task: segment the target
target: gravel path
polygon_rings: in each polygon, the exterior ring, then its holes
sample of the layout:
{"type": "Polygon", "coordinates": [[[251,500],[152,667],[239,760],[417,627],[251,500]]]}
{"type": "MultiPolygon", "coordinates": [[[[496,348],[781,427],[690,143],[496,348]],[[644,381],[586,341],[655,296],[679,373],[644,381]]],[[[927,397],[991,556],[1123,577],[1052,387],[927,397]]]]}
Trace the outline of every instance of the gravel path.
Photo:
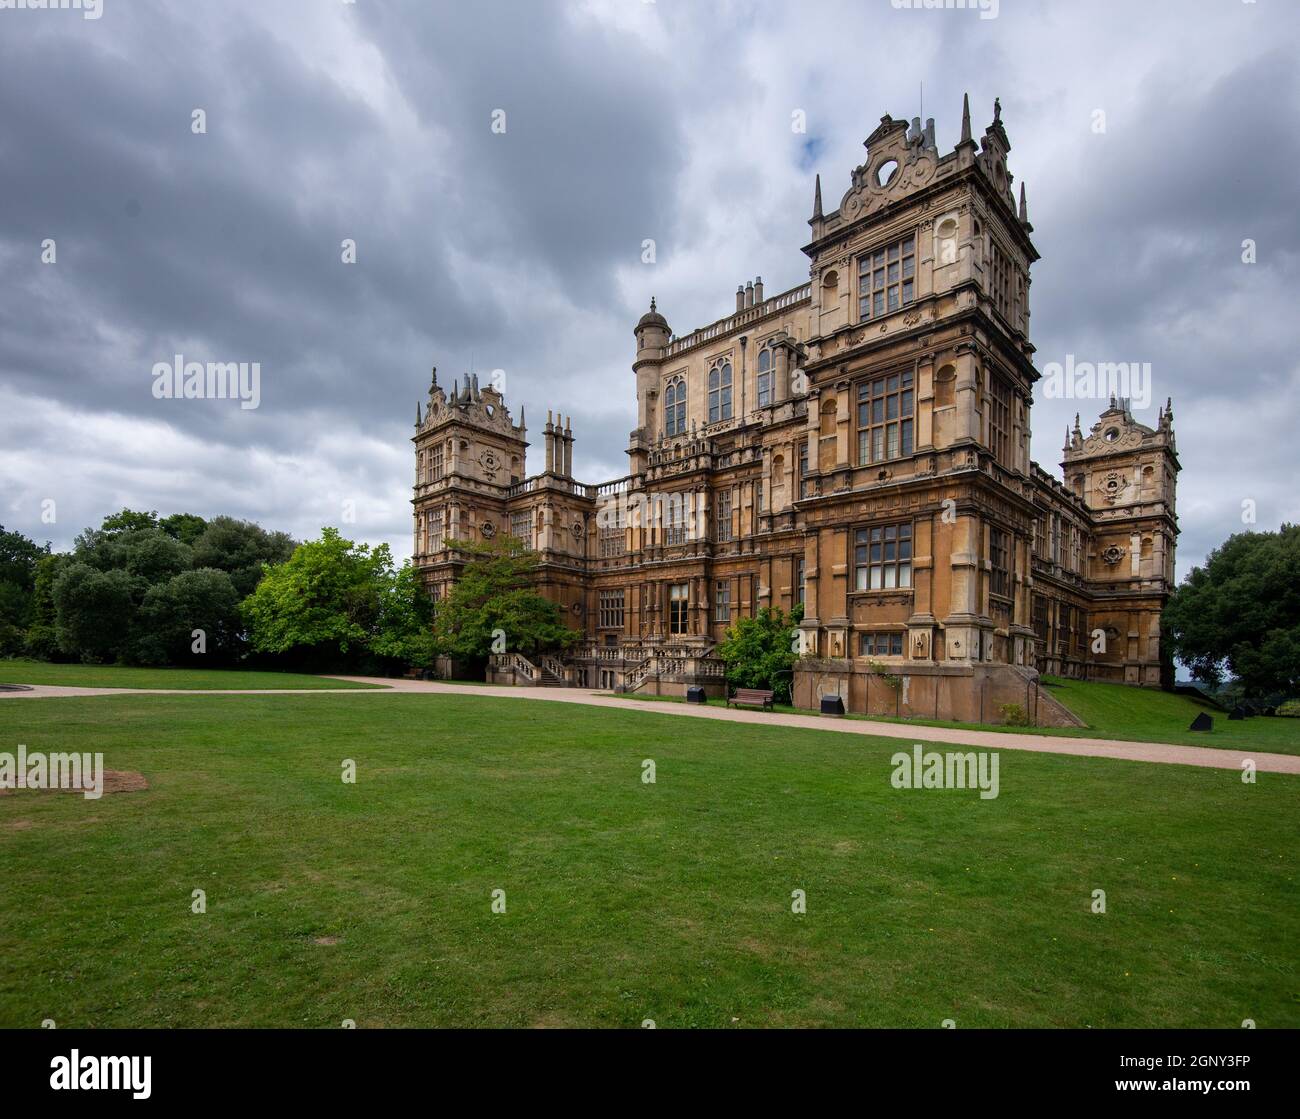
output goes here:
{"type": "Polygon", "coordinates": [[[1300,756],[1172,744],[1147,743],[1077,737],[1051,737],[997,730],[970,730],[737,709],[626,699],[605,692],[575,688],[525,688],[471,685],[364,677],[335,677],[341,680],[383,685],[375,689],[306,689],[186,690],[117,688],[113,689],[38,685],[25,692],[0,692],[0,700],[136,694],[163,695],[327,695],[372,696],[398,693],[451,694],[577,704],[684,717],[798,728],[933,743],[1205,767],[1240,771],[1243,760],[1252,760],[1259,772],[1300,774],[1300,756]]]}

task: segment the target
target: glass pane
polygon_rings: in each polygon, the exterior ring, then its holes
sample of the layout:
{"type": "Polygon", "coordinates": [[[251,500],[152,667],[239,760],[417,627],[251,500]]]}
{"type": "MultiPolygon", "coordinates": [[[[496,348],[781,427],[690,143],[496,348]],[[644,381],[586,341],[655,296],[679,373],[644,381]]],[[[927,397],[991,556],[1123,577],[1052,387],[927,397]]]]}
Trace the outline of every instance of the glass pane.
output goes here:
{"type": "Polygon", "coordinates": [[[873,422],[878,423],[883,422],[884,418],[885,401],[883,397],[873,401],[873,422]]]}
{"type": "Polygon", "coordinates": [[[888,433],[887,448],[887,457],[892,458],[898,457],[899,452],[898,440],[899,436],[897,424],[889,424],[886,429],[888,433]]]}
{"type": "Polygon", "coordinates": [[[858,423],[859,427],[867,427],[870,423],[870,409],[868,404],[864,403],[859,405],[858,410],[858,423]]]}
{"type": "Polygon", "coordinates": [[[715,367],[709,372],[709,386],[711,390],[717,390],[719,383],[719,370],[715,367]]]}
{"type": "Polygon", "coordinates": [[[879,543],[875,543],[870,546],[870,557],[873,563],[879,563],[882,558],[882,545],[879,543]]]}
{"type": "Polygon", "coordinates": [[[901,402],[900,409],[902,415],[907,416],[911,415],[913,407],[913,394],[911,390],[905,390],[901,395],[901,402]]]}
{"type": "Polygon", "coordinates": [[[874,274],[874,281],[873,286],[876,288],[883,288],[885,273],[883,269],[879,269],[874,274]]]}
{"type": "Polygon", "coordinates": [[[871,567],[871,589],[881,589],[882,585],[882,569],[878,566],[871,567]]]}
{"type": "Polygon", "coordinates": [[[905,278],[910,278],[914,276],[915,266],[915,261],[913,256],[907,256],[902,263],[902,276],[905,278]]]}
{"type": "Polygon", "coordinates": [[[892,311],[897,309],[900,305],[898,288],[894,285],[887,289],[888,301],[888,308],[892,311]]]}
{"type": "Polygon", "coordinates": [[[900,277],[899,263],[893,262],[889,264],[887,275],[888,282],[892,283],[898,281],[900,277]]]}
{"type": "Polygon", "coordinates": [[[913,280],[904,280],[902,287],[902,299],[904,303],[909,303],[913,301],[913,280]]]}
{"type": "Polygon", "coordinates": [[[890,395],[886,400],[887,407],[886,412],[886,418],[890,420],[897,420],[899,412],[899,397],[896,395],[890,395]]]}
{"type": "Polygon", "coordinates": [[[884,454],[884,428],[876,428],[872,430],[872,457],[873,461],[882,461],[884,454]]]}
{"type": "Polygon", "coordinates": [[[858,567],[856,573],[856,590],[864,590],[868,589],[867,583],[868,569],[864,567],[858,567]]]}
{"type": "Polygon", "coordinates": [[[884,313],[884,292],[876,292],[873,299],[873,315],[878,316],[884,313]]]}
{"type": "Polygon", "coordinates": [[[870,317],[870,298],[864,295],[860,300],[859,307],[859,315],[860,319],[866,319],[870,317]]]}
{"type": "Polygon", "coordinates": [[[878,251],[874,257],[874,262],[877,267],[883,266],[885,259],[885,255],[884,251],[878,251]]]}
{"type": "Polygon", "coordinates": [[[899,587],[911,587],[911,567],[910,563],[902,563],[899,567],[899,587]]]}
{"type": "Polygon", "coordinates": [[[884,589],[894,589],[896,585],[896,574],[894,566],[889,566],[884,569],[884,589]]]}

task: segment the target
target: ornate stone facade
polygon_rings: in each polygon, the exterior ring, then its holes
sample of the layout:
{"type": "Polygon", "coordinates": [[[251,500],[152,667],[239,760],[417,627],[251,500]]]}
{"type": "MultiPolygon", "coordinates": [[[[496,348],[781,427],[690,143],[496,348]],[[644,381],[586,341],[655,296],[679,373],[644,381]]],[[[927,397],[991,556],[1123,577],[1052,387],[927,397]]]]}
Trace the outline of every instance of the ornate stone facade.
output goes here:
{"type": "Polygon", "coordinates": [[[1123,400],[1113,400],[1085,438],[1075,418],[1058,482],[1029,458],[1034,346],[1029,341],[1029,271],[1037,257],[1022,186],[1017,207],[1006,162],[1010,145],[997,106],[977,145],[964,109],[961,141],[944,156],[935,147],[933,125],[883,118],[835,211],[824,212],[819,178],[810,226],[808,283],[769,298],[759,278],[737,289],[733,314],[679,337],[653,303],[634,329],[637,426],[629,436],[627,477],[593,486],[573,480],[571,425],[551,415],[544,430],[545,470],[525,475],[526,429],[514,423],[500,394],[471,378],[448,394],[434,382],[416,432],[415,560],[433,594],[439,595],[459,570],[452,542],[512,532],[540,553],[540,587],[588,638],[576,657],[544,670],[590,686],[678,689],[690,682],[720,687],[721,666],[708,654],[732,622],[765,606],[805,608],[795,699],[806,706],[828,691],[844,695],[850,710],[995,720],[1004,702],[1038,703],[1034,671],[1156,687],[1169,675],[1160,650],[1159,615],[1174,582],[1176,456],[1171,409],[1162,409],[1155,429],[1136,423],[1123,400]]]}

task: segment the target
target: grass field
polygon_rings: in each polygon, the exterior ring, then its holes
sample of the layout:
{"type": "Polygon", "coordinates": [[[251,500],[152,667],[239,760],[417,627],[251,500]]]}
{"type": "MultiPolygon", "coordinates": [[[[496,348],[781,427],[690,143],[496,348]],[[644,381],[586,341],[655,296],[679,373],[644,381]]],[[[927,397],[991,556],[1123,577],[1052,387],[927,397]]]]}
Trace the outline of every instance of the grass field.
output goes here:
{"type": "Polygon", "coordinates": [[[72,687],[165,689],[174,690],[269,689],[331,689],[368,688],[374,685],[351,683],[320,676],[280,672],[213,669],[144,668],[75,664],[59,664],[23,659],[0,659],[0,683],[15,683],[72,687]]]}
{"type": "Polygon", "coordinates": [[[1002,751],[999,794],[891,788],[889,759],[899,742],[488,697],[408,694],[384,696],[111,697],[0,702],[0,750],[103,750],[108,769],[142,771],[151,788],[90,801],[65,792],[0,795],[0,952],[0,1026],[219,1026],[511,1026],[817,1026],[1044,1027],[1300,1026],[1300,904],[1295,861],[1300,845],[1300,778],[1265,774],[1246,786],[1235,772],[1002,751]],[[1094,889],[1107,891],[1107,914],[1089,912],[1094,889]],[[794,889],[807,891],[807,915],[790,912],[794,889]],[[341,762],[357,761],[357,784],[340,782],[341,762]],[[492,890],[506,890],[507,912],[491,913],[492,890]],[[190,912],[194,889],[206,890],[207,913],[190,912]],[[656,784],[641,782],[643,759],[656,762],[656,784]]]}
{"type": "MultiPolygon", "coordinates": [[[[1088,724],[1081,728],[1004,728],[1012,731],[1061,737],[1092,737],[1132,741],[1157,742],[1300,755],[1300,718],[1260,717],[1230,722],[1227,713],[1178,694],[1105,683],[1084,682],[1043,677],[1048,691],[1088,724]],[[1192,720],[1203,710],[1213,718],[1213,729],[1210,733],[1189,731],[1192,720]]],[[[916,725],[969,729],[989,729],[987,725],[871,716],[872,720],[916,725]]],[[[633,693],[622,698],[682,702],[681,697],[633,693]]],[[[777,706],[778,711],[806,714],[793,707],[777,706]]],[[[723,699],[710,702],[722,707],[723,699]]]]}

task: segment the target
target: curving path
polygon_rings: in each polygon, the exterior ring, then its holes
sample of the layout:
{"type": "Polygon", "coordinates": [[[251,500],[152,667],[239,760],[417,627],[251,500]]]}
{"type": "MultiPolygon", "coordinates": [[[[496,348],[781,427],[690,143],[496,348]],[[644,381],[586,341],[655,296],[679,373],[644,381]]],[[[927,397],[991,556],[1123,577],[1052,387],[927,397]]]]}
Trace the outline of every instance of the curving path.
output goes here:
{"type": "Polygon", "coordinates": [[[1300,756],[1181,745],[1073,737],[1050,737],[996,730],[966,730],[855,719],[827,719],[816,716],[625,699],[602,691],[574,688],[523,688],[364,677],[331,677],[342,680],[380,685],[373,689],[263,689],[199,690],[69,687],[36,685],[22,692],[0,692],[0,699],[76,697],[133,694],[164,695],[329,695],[368,696],[402,694],[449,694],[577,704],[685,717],[816,730],[924,742],[1214,768],[1240,771],[1243,760],[1251,760],[1259,772],[1300,774],[1300,756]]]}

